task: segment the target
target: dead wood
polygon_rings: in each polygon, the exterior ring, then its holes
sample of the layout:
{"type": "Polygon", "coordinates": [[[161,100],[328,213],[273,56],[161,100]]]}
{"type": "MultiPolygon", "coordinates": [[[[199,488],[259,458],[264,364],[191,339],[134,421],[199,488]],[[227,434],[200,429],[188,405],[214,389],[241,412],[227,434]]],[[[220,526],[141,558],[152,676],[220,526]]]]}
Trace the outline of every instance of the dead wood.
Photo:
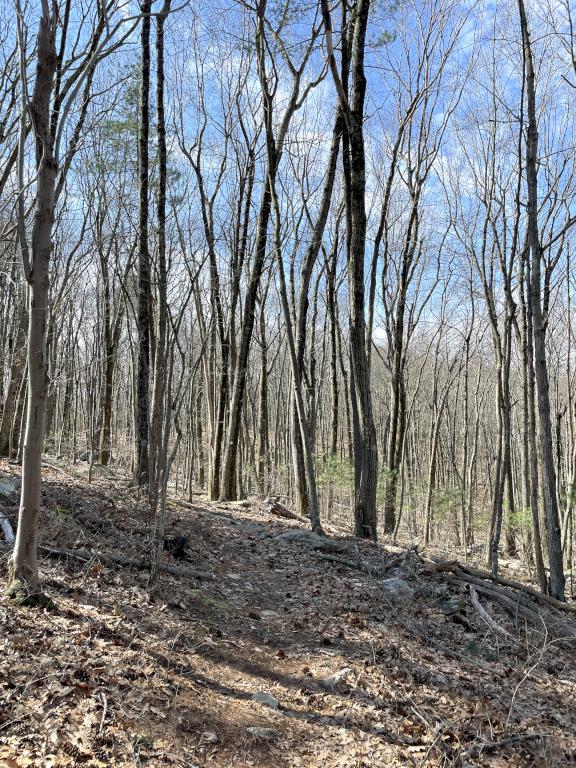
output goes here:
{"type": "Polygon", "coordinates": [[[284,519],[296,520],[303,523],[309,523],[308,519],[286,508],[284,505],[274,499],[265,501],[265,508],[268,513],[284,519]]]}
{"type": "Polygon", "coordinates": [[[508,631],[494,620],[482,605],[479,600],[478,595],[473,585],[470,583],[469,588],[471,602],[473,606],[477,611],[481,617],[490,628],[505,637],[505,638],[515,642],[516,640],[508,631]]]}
{"type": "MultiPolygon", "coordinates": [[[[61,549],[45,546],[39,546],[38,551],[45,556],[52,557],[69,558],[83,562],[88,562],[92,560],[97,560],[106,565],[133,568],[140,570],[147,570],[151,567],[149,560],[145,558],[131,558],[119,555],[81,549],[61,549]]],[[[210,580],[214,578],[213,573],[173,565],[168,563],[161,563],[159,567],[160,571],[176,577],[210,580]]],[[[0,550],[6,551],[10,549],[0,542],[0,550]]]]}
{"type": "Polygon", "coordinates": [[[519,582],[501,577],[493,576],[489,572],[463,565],[458,560],[444,561],[433,558],[421,558],[426,565],[425,571],[434,573],[439,572],[451,573],[456,580],[474,586],[477,591],[502,605],[515,617],[521,615],[537,625],[546,624],[562,634],[572,637],[576,636],[576,626],[570,621],[566,621],[557,614],[576,612],[576,606],[572,606],[540,593],[534,589],[519,582]],[[548,609],[545,616],[542,612],[542,607],[548,609]]]}
{"type": "Polygon", "coordinates": [[[359,571],[373,577],[379,577],[383,575],[388,568],[379,569],[371,568],[358,562],[336,555],[329,554],[317,551],[313,551],[308,553],[313,557],[337,564],[347,568],[359,571]]]}
{"type": "Polygon", "coordinates": [[[538,602],[544,603],[554,608],[559,610],[576,614],[576,606],[556,599],[520,582],[500,576],[493,577],[490,573],[455,561],[459,569],[465,573],[484,579],[488,579],[500,585],[523,592],[533,598],[538,602]]]}
{"type": "Polygon", "coordinates": [[[563,612],[576,613],[576,606],[556,599],[540,592],[526,584],[500,576],[493,576],[490,572],[462,564],[459,560],[444,561],[434,558],[422,558],[432,572],[451,572],[461,577],[470,577],[470,582],[474,578],[489,582],[518,592],[531,598],[530,602],[533,606],[533,601],[543,603],[555,609],[563,612]]]}
{"type": "Polygon", "coordinates": [[[483,753],[491,753],[508,747],[520,745],[527,741],[543,741],[543,735],[538,733],[514,734],[500,740],[494,741],[486,741],[478,745],[473,747],[467,751],[467,755],[471,757],[476,757],[483,753]]]}
{"type": "MultiPolygon", "coordinates": [[[[138,570],[148,570],[150,566],[149,560],[145,558],[129,558],[124,556],[116,555],[110,553],[92,552],[88,550],[80,550],[58,549],[41,546],[38,551],[49,556],[58,557],[68,557],[86,562],[92,559],[99,560],[102,564],[124,567],[135,568],[138,570]]],[[[182,567],[176,566],[166,563],[161,563],[159,567],[160,571],[174,576],[184,578],[189,577],[198,579],[213,580],[213,573],[182,567]]]]}

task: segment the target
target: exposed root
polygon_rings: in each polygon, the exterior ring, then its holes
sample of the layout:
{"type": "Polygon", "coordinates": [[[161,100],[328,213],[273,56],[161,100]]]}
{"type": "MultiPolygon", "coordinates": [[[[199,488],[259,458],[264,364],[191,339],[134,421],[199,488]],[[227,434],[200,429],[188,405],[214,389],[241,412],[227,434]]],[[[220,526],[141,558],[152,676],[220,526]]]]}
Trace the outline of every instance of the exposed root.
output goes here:
{"type": "Polygon", "coordinates": [[[17,576],[14,572],[12,563],[9,564],[9,579],[8,584],[5,590],[5,595],[13,601],[16,605],[32,607],[41,607],[51,609],[55,607],[55,605],[51,598],[43,593],[37,581],[28,581],[23,578],[17,576]]]}

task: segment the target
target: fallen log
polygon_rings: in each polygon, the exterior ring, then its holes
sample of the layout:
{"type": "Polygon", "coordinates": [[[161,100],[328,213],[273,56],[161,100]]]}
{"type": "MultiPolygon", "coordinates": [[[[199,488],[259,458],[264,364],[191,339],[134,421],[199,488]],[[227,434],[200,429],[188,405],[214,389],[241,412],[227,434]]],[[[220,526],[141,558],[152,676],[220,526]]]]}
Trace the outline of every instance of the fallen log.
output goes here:
{"type": "Polygon", "coordinates": [[[493,576],[488,572],[458,563],[458,567],[465,573],[484,579],[487,578],[496,583],[514,589],[519,590],[529,595],[537,601],[545,603],[554,608],[576,614],[576,606],[556,599],[520,582],[500,576],[493,576]]]}
{"type": "Polygon", "coordinates": [[[562,612],[576,613],[576,605],[560,601],[548,595],[542,593],[530,586],[517,581],[500,576],[493,576],[490,572],[463,564],[457,560],[445,561],[432,557],[426,558],[419,556],[431,572],[454,572],[458,571],[461,576],[469,576],[471,582],[474,577],[484,582],[488,582],[521,592],[536,601],[544,604],[562,612]]]}
{"type": "MultiPolygon", "coordinates": [[[[49,557],[69,558],[85,563],[95,559],[105,565],[133,568],[139,570],[149,570],[150,566],[149,560],[145,558],[130,558],[125,556],[82,549],[62,549],[39,545],[38,552],[49,557]]],[[[160,563],[159,568],[161,572],[181,578],[191,577],[196,579],[213,580],[214,576],[210,572],[177,566],[166,563],[160,563]]],[[[12,547],[7,547],[4,543],[0,543],[0,550],[9,551],[12,547]]]]}
{"type": "Polygon", "coordinates": [[[449,573],[455,581],[473,585],[478,592],[501,604],[515,618],[520,615],[537,625],[548,625],[558,632],[569,637],[576,637],[576,626],[571,620],[566,621],[566,613],[575,613],[576,607],[542,594],[530,587],[519,582],[501,577],[495,577],[487,571],[462,565],[459,561],[443,561],[433,558],[420,557],[425,564],[425,571],[429,573],[449,573]],[[542,609],[547,608],[547,613],[543,614],[542,609]]]}
{"type": "Polygon", "coordinates": [[[290,510],[286,507],[277,499],[272,498],[265,500],[264,504],[266,512],[275,516],[285,519],[296,520],[303,523],[310,523],[309,519],[290,510]]]}
{"type": "Polygon", "coordinates": [[[340,565],[341,566],[364,573],[369,576],[377,578],[383,576],[387,569],[386,568],[380,569],[372,568],[361,563],[336,555],[315,551],[311,551],[309,554],[313,557],[340,565]]]}
{"type": "Polygon", "coordinates": [[[546,630],[553,628],[557,633],[571,637],[576,637],[576,627],[566,623],[551,613],[543,614],[535,604],[533,608],[528,607],[516,597],[508,595],[499,590],[487,585],[477,584],[476,588],[480,594],[483,594],[494,602],[498,603],[506,608],[511,616],[515,619],[519,616],[526,618],[533,624],[542,628],[546,627],[546,630]]]}
{"type": "Polygon", "coordinates": [[[473,585],[469,584],[470,599],[473,606],[487,625],[494,631],[500,634],[507,639],[516,642],[516,640],[505,628],[498,624],[482,605],[479,600],[478,595],[473,585]]]}

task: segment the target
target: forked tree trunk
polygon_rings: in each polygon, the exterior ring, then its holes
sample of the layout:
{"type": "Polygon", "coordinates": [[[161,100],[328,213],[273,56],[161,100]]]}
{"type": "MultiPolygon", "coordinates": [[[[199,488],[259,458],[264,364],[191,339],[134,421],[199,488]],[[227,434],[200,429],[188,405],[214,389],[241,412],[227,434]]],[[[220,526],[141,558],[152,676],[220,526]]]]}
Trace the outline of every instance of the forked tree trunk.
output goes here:
{"type": "Polygon", "coordinates": [[[237,482],[238,458],[238,448],[241,429],[241,419],[245,398],[246,376],[260,282],[265,264],[268,239],[268,228],[272,210],[272,189],[277,173],[285,139],[292,118],[302,103],[301,87],[303,74],[308,60],[312,52],[317,33],[314,32],[304,52],[299,66],[292,65],[292,87],[284,113],[279,119],[279,127],[274,126],[274,97],[270,89],[268,74],[266,70],[267,44],[265,37],[267,0],[261,0],[257,7],[257,19],[255,45],[258,63],[258,72],[262,94],[264,123],[266,127],[266,137],[267,149],[266,168],[255,238],[254,256],[247,287],[243,311],[239,345],[235,357],[231,392],[230,413],[223,463],[219,500],[233,500],[241,495],[237,482]]]}
{"type": "Polygon", "coordinates": [[[351,91],[346,124],[349,163],[345,164],[346,202],[349,209],[347,217],[348,227],[347,239],[349,294],[349,326],[354,400],[353,404],[357,409],[357,418],[353,419],[354,439],[355,486],[354,503],[355,534],[359,537],[377,539],[376,493],[377,483],[377,450],[375,426],[373,417],[370,372],[366,348],[364,271],[367,221],[365,202],[366,187],[364,138],[363,129],[366,80],[364,69],[365,42],[370,6],[369,0],[359,0],[355,7],[351,47],[351,91]]]}
{"type": "Polygon", "coordinates": [[[526,171],[528,198],[527,208],[528,216],[528,245],[530,252],[529,302],[531,311],[534,346],[534,367],[539,415],[540,453],[550,575],[548,587],[549,594],[556,599],[564,600],[564,580],[560,522],[556,491],[556,472],[554,464],[553,435],[550,410],[549,383],[546,356],[545,331],[545,319],[542,308],[541,291],[541,263],[542,253],[538,225],[538,182],[537,173],[538,131],[536,113],[535,75],[529,29],[523,0],[518,0],[525,66],[528,123],[526,153],[526,171]]]}
{"type": "MultiPolygon", "coordinates": [[[[313,271],[320,249],[331,204],[336,173],[342,129],[342,121],[341,110],[338,108],[333,129],[329,158],[319,211],[312,233],[311,239],[306,251],[301,270],[301,277],[299,290],[295,338],[296,354],[296,367],[294,375],[297,386],[304,387],[305,356],[310,287],[313,271]]],[[[306,453],[301,434],[297,405],[295,400],[293,412],[293,425],[292,430],[295,471],[295,483],[297,491],[297,511],[303,516],[310,516],[310,490],[306,481],[306,453]]],[[[313,422],[313,413],[310,407],[311,444],[314,445],[312,426],[313,422]]]]}

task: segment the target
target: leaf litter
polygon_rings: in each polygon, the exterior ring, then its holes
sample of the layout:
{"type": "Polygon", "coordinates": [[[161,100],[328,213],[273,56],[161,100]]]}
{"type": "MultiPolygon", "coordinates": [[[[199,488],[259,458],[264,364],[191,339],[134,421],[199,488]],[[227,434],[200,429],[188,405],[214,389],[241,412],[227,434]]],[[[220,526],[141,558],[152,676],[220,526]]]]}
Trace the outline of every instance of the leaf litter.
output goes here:
{"type": "MultiPolygon", "coordinates": [[[[146,571],[89,560],[47,557],[40,564],[45,588],[57,607],[53,610],[23,608],[0,601],[0,767],[5,768],[141,766],[291,767],[456,766],[571,766],[576,764],[576,644],[551,631],[545,610],[539,627],[511,614],[482,594],[472,593],[446,571],[431,572],[417,550],[361,542],[334,529],[323,545],[297,520],[277,516],[262,503],[209,503],[199,496],[193,502],[171,499],[168,526],[188,537],[190,568],[213,574],[212,580],[163,574],[153,594],[148,588],[146,571]]],[[[145,506],[123,478],[97,475],[90,485],[82,475],[48,467],[43,497],[43,546],[138,558],[145,557],[149,531],[145,506]]],[[[14,525],[17,507],[4,506],[3,511],[14,525]]],[[[15,466],[0,464],[3,477],[17,472],[15,466]]],[[[0,565],[5,579],[7,557],[4,553],[0,565]]]]}

